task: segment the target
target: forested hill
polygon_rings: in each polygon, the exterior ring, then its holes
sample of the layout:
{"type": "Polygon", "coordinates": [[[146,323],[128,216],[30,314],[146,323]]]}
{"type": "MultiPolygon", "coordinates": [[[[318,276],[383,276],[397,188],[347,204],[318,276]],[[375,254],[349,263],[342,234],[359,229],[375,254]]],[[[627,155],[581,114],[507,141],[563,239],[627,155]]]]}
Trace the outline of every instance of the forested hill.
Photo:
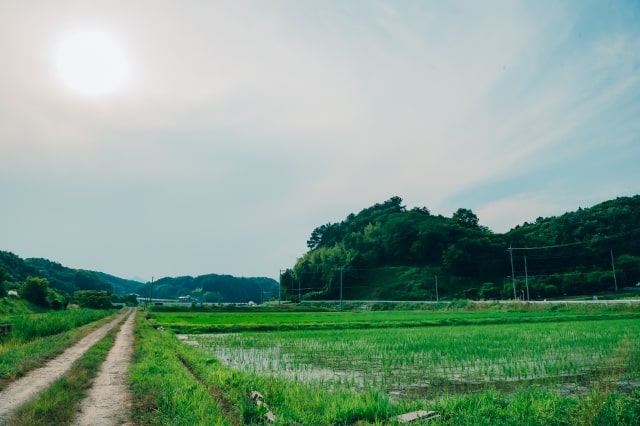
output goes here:
{"type": "Polygon", "coordinates": [[[103,290],[119,294],[137,293],[143,296],[151,296],[155,298],[176,298],[180,296],[192,296],[192,301],[213,302],[244,303],[251,301],[258,303],[262,301],[279,298],[279,283],[271,278],[246,278],[212,274],[195,277],[161,278],[152,284],[123,279],[103,272],[69,268],[47,259],[35,258],[23,259],[10,252],[0,250],[0,283],[4,289],[18,288],[28,277],[46,278],[50,287],[70,296],[78,290],[103,290]]]}
{"type": "Polygon", "coordinates": [[[161,298],[175,298],[181,296],[190,296],[192,302],[217,303],[247,303],[251,301],[259,303],[279,297],[279,283],[271,278],[257,277],[249,278],[226,275],[209,274],[195,277],[187,276],[172,278],[168,277],[160,279],[152,283],[148,283],[139,289],[139,294],[144,297],[161,298]]]}
{"type": "Polygon", "coordinates": [[[282,278],[289,299],[338,298],[341,286],[346,298],[433,299],[439,296],[482,298],[513,297],[515,291],[519,297],[526,297],[525,290],[528,285],[531,299],[579,294],[593,294],[635,285],[640,279],[640,196],[623,197],[556,217],[538,218],[535,223],[525,223],[503,234],[495,233],[480,224],[475,212],[461,207],[450,217],[432,214],[427,208],[406,209],[399,196],[368,207],[338,223],[328,223],[314,229],[307,243],[309,251],[282,278]],[[439,281],[439,295],[436,295],[435,280],[439,281]],[[511,279],[512,257],[515,280],[511,279]]]}
{"type": "Polygon", "coordinates": [[[69,268],[64,266],[59,263],[40,258],[33,258],[23,259],[13,253],[5,251],[0,251],[0,266],[1,280],[13,288],[26,280],[28,276],[48,279],[49,286],[71,296],[77,290],[102,290],[124,294],[130,293],[142,283],[121,279],[109,275],[86,270],[69,268]]]}

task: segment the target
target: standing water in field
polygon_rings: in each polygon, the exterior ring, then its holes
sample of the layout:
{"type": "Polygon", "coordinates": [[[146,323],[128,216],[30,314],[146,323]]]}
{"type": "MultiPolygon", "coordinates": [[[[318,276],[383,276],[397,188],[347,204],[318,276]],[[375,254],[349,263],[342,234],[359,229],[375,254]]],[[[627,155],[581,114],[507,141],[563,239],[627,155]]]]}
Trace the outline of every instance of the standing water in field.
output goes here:
{"type": "Polygon", "coordinates": [[[635,320],[599,321],[596,328],[589,322],[572,322],[545,324],[517,324],[413,328],[332,330],[193,335],[183,338],[215,356],[226,365],[240,370],[272,375],[298,381],[321,383],[331,388],[380,389],[395,398],[412,398],[449,392],[471,392],[491,387],[509,390],[525,385],[536,384],[565,393],[584,393],[594,382],[624,389],[637,389],[640,376],[640,328],[635,320]]]}

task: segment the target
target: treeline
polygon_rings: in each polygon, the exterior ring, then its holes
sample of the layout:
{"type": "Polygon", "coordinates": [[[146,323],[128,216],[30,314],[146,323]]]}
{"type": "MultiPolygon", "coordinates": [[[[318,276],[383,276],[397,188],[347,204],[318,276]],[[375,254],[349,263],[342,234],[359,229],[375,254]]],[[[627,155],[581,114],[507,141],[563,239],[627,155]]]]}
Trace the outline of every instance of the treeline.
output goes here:
{"type": "Polygon", "coordinates": [[[522,297],[537,298],[588,294],[607,291],[634,285],[640,278],[640,196],[621,198],[557,217],[538,218],[534,224],[526,223],[504,234],[495,233],[480,224],[476,213],[461,207],[450,217],[434,215],[426,208],[407,209],[399,196],[349,215],[341,222],[322,225],[313,230],[307,243],[309,251],[280,277],[288,299],[338,298],[342,289],[345,298],[375,298],[434,299],[439,296],[435,283],[439,280],[440,294],[449,297],[489,298],[522,297]]]}
{"type": "Polygon", "coordinates": [[[130,293],[139,287],[141,283],[121,279],[107,274],[85,270],[68,268],[58,263],[46,259],[36,258],[23,259],[13,253],[5,251],[0,251],[0,297],[5,297],[11,291],[35,305],[56,310],[65,309],[69,303],[77,303],[83,307],[102,308],[111,307],[111,302],[128,303],[133,302],[129,296],[120,296],[113,294],[114,286],[123,294],[130,293]]]}
{"type": "Polygon", "coordinates": [[[188,296],[190,301],[197,303],[247,303],[251,301],[258,303],[273,299],[277,299],[279,295],[278,282],[270,278],[260,277],[245,278],[228,275],[209,274],[195,277],[187,276],[173,278],[169,277],[162,278],[152,283],[147,283],[139,289],[139,294],[143,297],[157,298],[162,299],[188,296]]]}

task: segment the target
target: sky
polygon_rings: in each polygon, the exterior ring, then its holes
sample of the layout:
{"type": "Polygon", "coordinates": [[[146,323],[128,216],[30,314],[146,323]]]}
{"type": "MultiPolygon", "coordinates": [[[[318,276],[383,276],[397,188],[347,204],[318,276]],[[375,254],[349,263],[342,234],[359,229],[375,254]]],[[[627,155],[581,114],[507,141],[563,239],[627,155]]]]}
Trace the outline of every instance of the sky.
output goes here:
{"type": "Polygon", "coordinates": [[[315,227],[344,220],[348,215],[398,195],[408,208],[427,207],[432,213],[448,216],[461,207],[475,211],[482,225],[501,233],[525,222],[591,206],[607,200],[640,193],[640,3],[636,1],[429,1],[247,1],[145,0],[71,1],[0,1],[0,248],[23,257],[43,257],[69,266],[138,279],[213,273],[277,278],[281,269],[290,268],[307,250],[306,242],[315,227]]]}

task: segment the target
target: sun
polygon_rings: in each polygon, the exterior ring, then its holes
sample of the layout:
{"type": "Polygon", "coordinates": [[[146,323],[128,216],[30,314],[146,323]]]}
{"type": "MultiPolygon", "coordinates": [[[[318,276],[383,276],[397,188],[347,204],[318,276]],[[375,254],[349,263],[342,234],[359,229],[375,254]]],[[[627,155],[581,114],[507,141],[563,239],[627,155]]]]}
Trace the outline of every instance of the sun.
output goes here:
{"type": "Polygon", "coordinates": [[[111,94],[123,88],[129,80],[129,65],[124,50],[114,37],[103,31],[96,29],[77,29],[63,34],[58,41],[55,48],[55,65],[58,75],[68,88],[81,95],[88,96],[99,96],[111,94]]]}

